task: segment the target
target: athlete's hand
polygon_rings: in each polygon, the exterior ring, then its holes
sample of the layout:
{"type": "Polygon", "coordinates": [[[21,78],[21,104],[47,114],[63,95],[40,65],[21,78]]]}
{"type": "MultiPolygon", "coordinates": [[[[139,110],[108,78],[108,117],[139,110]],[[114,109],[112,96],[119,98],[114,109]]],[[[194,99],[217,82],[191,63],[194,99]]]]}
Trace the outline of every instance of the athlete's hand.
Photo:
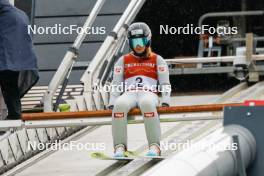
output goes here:
{"type": "Polygon", "coordinates": [[[169,104],[165,103],[162,103],[162,107],[169,107],[169,104]]]}

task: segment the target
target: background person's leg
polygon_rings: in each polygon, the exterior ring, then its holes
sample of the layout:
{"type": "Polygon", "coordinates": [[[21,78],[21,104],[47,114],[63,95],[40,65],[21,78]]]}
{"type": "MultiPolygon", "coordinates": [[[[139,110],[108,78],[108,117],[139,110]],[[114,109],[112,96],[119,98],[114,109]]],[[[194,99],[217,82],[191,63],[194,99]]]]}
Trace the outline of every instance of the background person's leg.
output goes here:
{"type": "Polygon", "coordinates": [[[1,89],[1,79],[0,81],[0,120],[5,120],[7,116],[7,109],[6,104],[5,104],[3,95],[1,89]]]}
{"type": "Polygon", "coordinates": [[[149,145],[153,144],[154,143],[159,145],[160,144],[161,132],[159,116],[156,108],[158,105],[158,96],[155,94],[151,92],[140,92],[138,95],[139,101],[139,107],[141,110],[142,114],[144,118],[144,122],[146,133],[147,138],[149,145]]]}
{"type": "Polygon", "coordinates": [[[136,97],[136,93],[132,92],[126,92],[119,97],[118,98],[115,103],[114,108],[112,112],[112,128],[113,140],[114,146],[118,145],[119,144],[124,144],[126,148],[127,146],[127,114],[132,108],[136,107],[137,103],[136,97]]]}
{"type": "Polygon", "coordinates": [[[7,119],[13,120],[14,119],[20,119],[21,115],[21,104],[19,91],[18,84],[18,80],[19,72],[9,71],[4,71],[2,72],[1,73],[1,88],[4,99],[8,110],[8,114],[7,119]]]}

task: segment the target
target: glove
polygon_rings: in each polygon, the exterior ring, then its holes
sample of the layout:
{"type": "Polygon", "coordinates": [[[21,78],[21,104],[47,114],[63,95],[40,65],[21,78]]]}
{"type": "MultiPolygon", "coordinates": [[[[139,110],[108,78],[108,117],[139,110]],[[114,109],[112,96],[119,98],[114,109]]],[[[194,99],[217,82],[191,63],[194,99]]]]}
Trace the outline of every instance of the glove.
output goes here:
{"type": "Polygon", "coordinates": [[[113,110],[114,106],[115,105],[112,105],[108,106],[109,111],[110,110],[113,110]]]}
{"type": "Polygon", "coordinates": [[[162,107],[169,107],[169,104],[165,103],[162,103],[162,107]]]}

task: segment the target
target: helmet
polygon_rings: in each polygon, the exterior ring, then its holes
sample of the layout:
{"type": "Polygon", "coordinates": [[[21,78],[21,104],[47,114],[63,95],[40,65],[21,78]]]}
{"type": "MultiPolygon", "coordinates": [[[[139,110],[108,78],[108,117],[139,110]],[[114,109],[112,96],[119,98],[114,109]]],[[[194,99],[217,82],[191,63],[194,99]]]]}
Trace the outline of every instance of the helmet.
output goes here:
{"type": "Polygon", "coordinates": [[[134,23],[129,26],[128,31],[127,37],[129,41],[129,45],[130,47],[134,52],[136,54],[140,56],[145,55],[146,53],[146,49],[145,52],[141,54],[137,54],[134,49],[137,45],[144,47],[143,46],[147,47],[145,48],[150,47],[151,43],[151,39],[152,35],[151,31],[149,27],[146,23],[140,22],[136,22],[138,23],[134,23]]]}

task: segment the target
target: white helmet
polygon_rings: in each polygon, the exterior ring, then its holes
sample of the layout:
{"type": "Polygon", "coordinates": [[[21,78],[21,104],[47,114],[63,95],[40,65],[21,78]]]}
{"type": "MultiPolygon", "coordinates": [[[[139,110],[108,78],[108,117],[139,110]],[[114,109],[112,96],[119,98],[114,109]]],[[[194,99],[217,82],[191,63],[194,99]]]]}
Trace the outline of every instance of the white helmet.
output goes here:
{"type": "Polygon", "coordinates": [[[151,39],[152,35],[151,31],[149,27],[146,23],[141,22],[138,22],[131,24],[128,29],[128,32],[127,37],[129,41],[129,45],[132,50],[134,51],[134,48],[138,45],[148,47],[150,47],[151,43],[151,39]]]}

